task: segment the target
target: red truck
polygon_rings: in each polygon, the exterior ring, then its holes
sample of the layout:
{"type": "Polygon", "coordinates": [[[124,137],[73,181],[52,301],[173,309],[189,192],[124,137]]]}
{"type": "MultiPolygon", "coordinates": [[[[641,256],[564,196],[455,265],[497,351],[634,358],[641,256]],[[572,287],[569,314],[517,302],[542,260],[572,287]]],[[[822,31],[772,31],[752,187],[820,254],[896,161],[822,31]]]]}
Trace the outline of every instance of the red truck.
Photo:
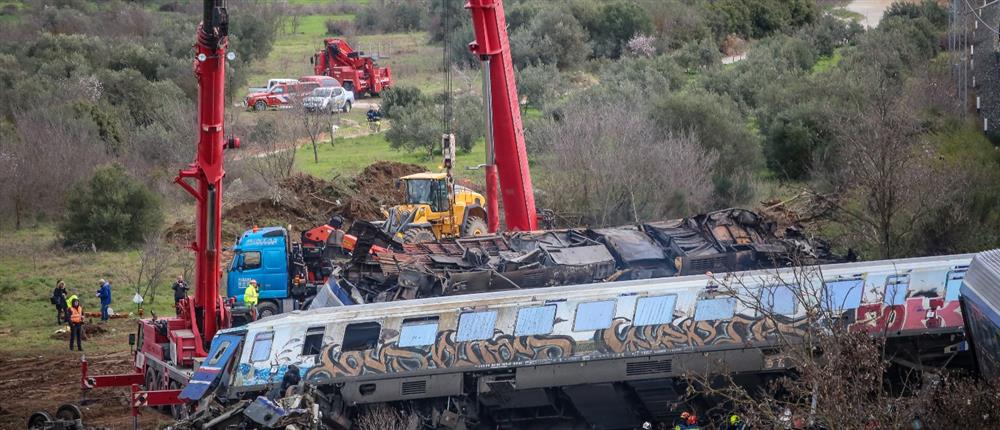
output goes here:
{"type": "Polygon", "coordinates": [[[252,93],[247,95],[244,101],[244,106],[255,111],[260,111],[272,108],[290,107],[292,103],[310,94],[312,90],[319,87],[319,84],[315,82],[286,82],[274,84],[268,91],[252,93]]]}
{"type": "Polygon", "coordinates": [[[379,66],[374,58],[366,55],[360,51],[354,51],[345,40],[337,38],[326,38],[324,42],[324,48],[316,53],[310,60],[314,67],[315,74],[333,77],[347,90],[353,91],[356,99],[361,99],[366,93],[375,97],[384,90],[392,86],[391,68],[379,66]]]}

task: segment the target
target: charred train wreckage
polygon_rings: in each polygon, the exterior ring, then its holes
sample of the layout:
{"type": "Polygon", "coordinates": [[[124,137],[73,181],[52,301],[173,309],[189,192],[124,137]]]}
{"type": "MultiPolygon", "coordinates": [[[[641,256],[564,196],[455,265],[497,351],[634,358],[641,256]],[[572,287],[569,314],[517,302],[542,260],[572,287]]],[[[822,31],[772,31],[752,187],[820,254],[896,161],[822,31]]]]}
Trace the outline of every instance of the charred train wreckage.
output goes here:
{"type": "Polygon", "coordinates": [[[619,227],[522,232],[401,245],[395,244],[376,227],[364,222],[355,222],[351,232],[358,238],[355,258],[343,265],[333,278],[339,287],[354,294],[364,303],[512,289],[521,289],[624,280],[642,279],[801,265],[843,262],[845,258],[832,254],[828,245],[820,239],[809,237],[794,225],[779,231],[777,224],[752,211],[741,209],[728,209],[686,218],[619,227]],[[374,245],[382,245],[387,251],[369,255],[365,250],[374,245]]]}

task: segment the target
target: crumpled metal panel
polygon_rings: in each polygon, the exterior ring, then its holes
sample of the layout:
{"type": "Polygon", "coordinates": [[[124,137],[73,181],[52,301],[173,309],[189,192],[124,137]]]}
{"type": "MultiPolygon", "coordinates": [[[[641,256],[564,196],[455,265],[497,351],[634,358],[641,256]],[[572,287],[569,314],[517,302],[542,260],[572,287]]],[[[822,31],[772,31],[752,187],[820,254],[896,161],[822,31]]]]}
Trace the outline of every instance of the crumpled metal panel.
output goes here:
{"type": "Polygon", "coordinates": [[[661,248],[654,243],[645,233],[633,228],[601,228],[592,231],[615,252],[623,264],[633,264],[666,261],[667,257],[661,248]]]}

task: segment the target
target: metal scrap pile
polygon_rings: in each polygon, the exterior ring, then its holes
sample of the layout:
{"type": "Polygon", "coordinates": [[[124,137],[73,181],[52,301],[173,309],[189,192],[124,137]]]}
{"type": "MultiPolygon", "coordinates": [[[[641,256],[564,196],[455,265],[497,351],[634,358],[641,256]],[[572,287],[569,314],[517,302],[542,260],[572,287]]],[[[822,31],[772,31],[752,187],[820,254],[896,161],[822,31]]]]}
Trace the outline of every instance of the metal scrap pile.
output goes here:
{"type": "Polygon", "coordinates": [[[820,264],[840,261],[823,241],[807,237],[795,226],[776,233],[776,224],[751,211],[743,209],[728,209],[692,217],[632,226],[592,229],[572,229],[445,240],[432,243],[405,245],[403,252],[387,252],[370,259],[355,258],[345,278],[364,293],[367,301],[384,301],[519,288],[534,288],[561,285],[744,270],[786,266],[793,264],[820,264]]]}
{"type": "Polygon", "coordinates": [[[261,395],[253,400],[242,400],[225,406],[215,401],[187,419],[176,422],[169,429],[181,430],[235,428],[247,428],[301,430],[326,428],[325,424],[344,427],[342,422],[330,414],[323,415],[319,405],[325,398],[310,385],[305,385],[296,389],[302,394],[290,394],[275,401],[261,395]]]}

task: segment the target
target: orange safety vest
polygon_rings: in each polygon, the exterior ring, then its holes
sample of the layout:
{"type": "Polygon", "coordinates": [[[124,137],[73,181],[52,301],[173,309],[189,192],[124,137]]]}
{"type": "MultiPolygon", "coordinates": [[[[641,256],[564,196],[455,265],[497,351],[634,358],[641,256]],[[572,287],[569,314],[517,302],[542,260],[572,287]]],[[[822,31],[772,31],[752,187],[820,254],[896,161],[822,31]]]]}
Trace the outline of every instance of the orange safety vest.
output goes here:
{"type": "Polygon", "coordinates": [[[81,305],[77,307],[70,307],[71,312],[71,316],[70,321],[73,323],[84,323],[83,309],[81,305]]]}

